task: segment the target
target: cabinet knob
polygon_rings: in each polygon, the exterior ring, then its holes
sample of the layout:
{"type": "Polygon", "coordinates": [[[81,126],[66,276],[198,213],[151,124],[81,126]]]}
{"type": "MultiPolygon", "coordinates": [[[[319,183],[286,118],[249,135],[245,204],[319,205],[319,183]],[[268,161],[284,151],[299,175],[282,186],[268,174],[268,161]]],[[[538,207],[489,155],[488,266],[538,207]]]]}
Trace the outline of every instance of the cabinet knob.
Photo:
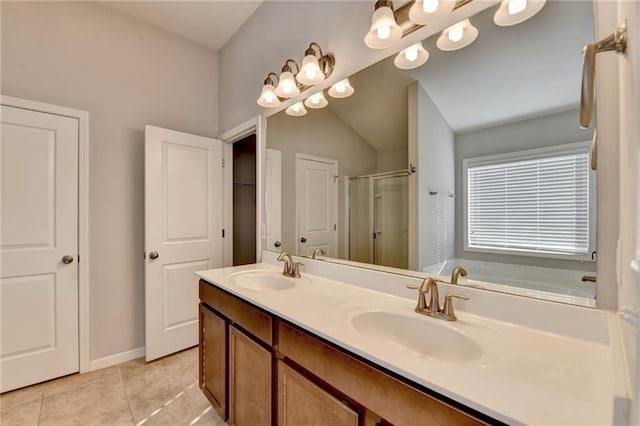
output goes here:
{"type": "Polygon", "coordinates": [[[158,252],[156,251],[151,251],[149,254],[149,258],[153,260],[157,259],[159,256],[158,252]]]}
{"type": "Polygon", "coordinates": [[[306,243],[307,241],[308,240],[304,237],[303,236],[300,240],[301,243],[306,243]]]}
{"type": "Polygon", "coordinates": [[[70,264],[72,263],[74,259],[73,256],[69,255],[66,255],[62,257],[61,262],[64,264],[70,264]]]}
{"type": "Polygon", "coordinates": [[[281,246],[281,242],[279,241],[275,241],[274,244],[275,247],[277,248],[281,246]]]}

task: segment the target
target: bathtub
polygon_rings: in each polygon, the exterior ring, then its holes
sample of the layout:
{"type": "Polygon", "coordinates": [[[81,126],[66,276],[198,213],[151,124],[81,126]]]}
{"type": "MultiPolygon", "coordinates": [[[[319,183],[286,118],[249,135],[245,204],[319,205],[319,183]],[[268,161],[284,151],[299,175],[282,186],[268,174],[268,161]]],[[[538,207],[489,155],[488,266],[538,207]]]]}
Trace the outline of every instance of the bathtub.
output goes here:
{"type": "Polygon", "coordinates": [[[594,272],[521,265],[461,259],[451,259],[423,268],[423,272],[436,276],[445,281],[449,281],[452,269],[456,266],[461,266],[468,272],[467,277],[459,277],[458,284],[466,285],[542,299],[591,307],[595,307],[596,283],[580,281],[583,276],[595,276],[594,272]]]}

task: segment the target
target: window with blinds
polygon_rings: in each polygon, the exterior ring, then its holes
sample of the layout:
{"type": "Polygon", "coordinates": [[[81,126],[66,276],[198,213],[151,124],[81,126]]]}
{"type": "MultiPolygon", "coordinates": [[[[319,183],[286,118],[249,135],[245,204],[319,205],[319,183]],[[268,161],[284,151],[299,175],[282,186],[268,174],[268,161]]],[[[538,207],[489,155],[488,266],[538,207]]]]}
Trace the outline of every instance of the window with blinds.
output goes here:
{"type": "Polygon", "coordinates": [[[536,255],[550,254],[574,257],[585,257],[591,252],[593,219],[590,211],[595,195],[592,189],[588,147],[583,144],[573,144],[559,148],[525,151],[503,155],[464,160],[466,179],[466,249],[485,251],[519,252],[519,254],[536,255]]]}

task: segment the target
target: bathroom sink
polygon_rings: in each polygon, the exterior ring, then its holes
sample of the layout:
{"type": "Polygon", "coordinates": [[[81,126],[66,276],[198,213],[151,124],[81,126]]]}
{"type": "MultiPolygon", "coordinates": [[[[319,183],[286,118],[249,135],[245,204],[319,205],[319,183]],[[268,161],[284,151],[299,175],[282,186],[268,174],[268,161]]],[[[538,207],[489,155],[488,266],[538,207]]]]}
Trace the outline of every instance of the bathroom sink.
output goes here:
{"type": "Polygon", "coordinates": [[[472,339],[445,321],[423,317],[412,312],[404,313],[380,310],[357,313],[351,317],[351,326],[358,332],[368,338],[377,340],[382,344],[398,348],[419,357],[450,363],[463,363],[475,361],[481,357],[483,353],[482,348],[472,339]]]}
{"type": "Polygon", "coordinates": [[[309,281],[307,277],[295,278],[285,277],[281,272],[270,270],[252,270],[250,271],[244,271],[235,273],[229,276],[230,283],[242,287],[254,290],[277,291],[290,290],[302,283],[308,283],[309,281]]]}

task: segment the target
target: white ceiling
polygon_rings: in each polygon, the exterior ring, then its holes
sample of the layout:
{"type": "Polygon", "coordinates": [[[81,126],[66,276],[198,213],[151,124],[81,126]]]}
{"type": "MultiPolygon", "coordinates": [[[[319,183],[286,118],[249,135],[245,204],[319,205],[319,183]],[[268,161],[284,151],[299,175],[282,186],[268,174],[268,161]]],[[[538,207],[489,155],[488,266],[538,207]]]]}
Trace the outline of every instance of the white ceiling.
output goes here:
{"type": "Polygon", "coordinates": [[[126,0],[124,1],[106,1],[102,4],[128,14],[153,25],[167,30],[204,46],[217,52],[243,24],[264,0],[207,0],[193,1],[185,0],[151,1],[126,0]]]}
{"type": "Polygon", "coordinates": [[[350,77],[356,91],[355,95],[345,100],[330,100],[330,107],[350,126],[377,149],[384,149],[395,143],[406,143],[407,126],[406,111],[407,88],[413,81],[418,81],[436,104],[454,132],[461,133],[579,107],[582,45],[594,40],[593,29],[592,1],[549,1],[537,16],[521,24],[506,28],[497,27],[493,22],[494,7],[470,18],[479,31],[478,39],[468,47],[454,52],[441,52],[435,45],[436,36],[424,41],[423,45],[431,54],[427,63],[415,70],[403,71],[393,66],[393,57],[388,58],[350,77]]]}

